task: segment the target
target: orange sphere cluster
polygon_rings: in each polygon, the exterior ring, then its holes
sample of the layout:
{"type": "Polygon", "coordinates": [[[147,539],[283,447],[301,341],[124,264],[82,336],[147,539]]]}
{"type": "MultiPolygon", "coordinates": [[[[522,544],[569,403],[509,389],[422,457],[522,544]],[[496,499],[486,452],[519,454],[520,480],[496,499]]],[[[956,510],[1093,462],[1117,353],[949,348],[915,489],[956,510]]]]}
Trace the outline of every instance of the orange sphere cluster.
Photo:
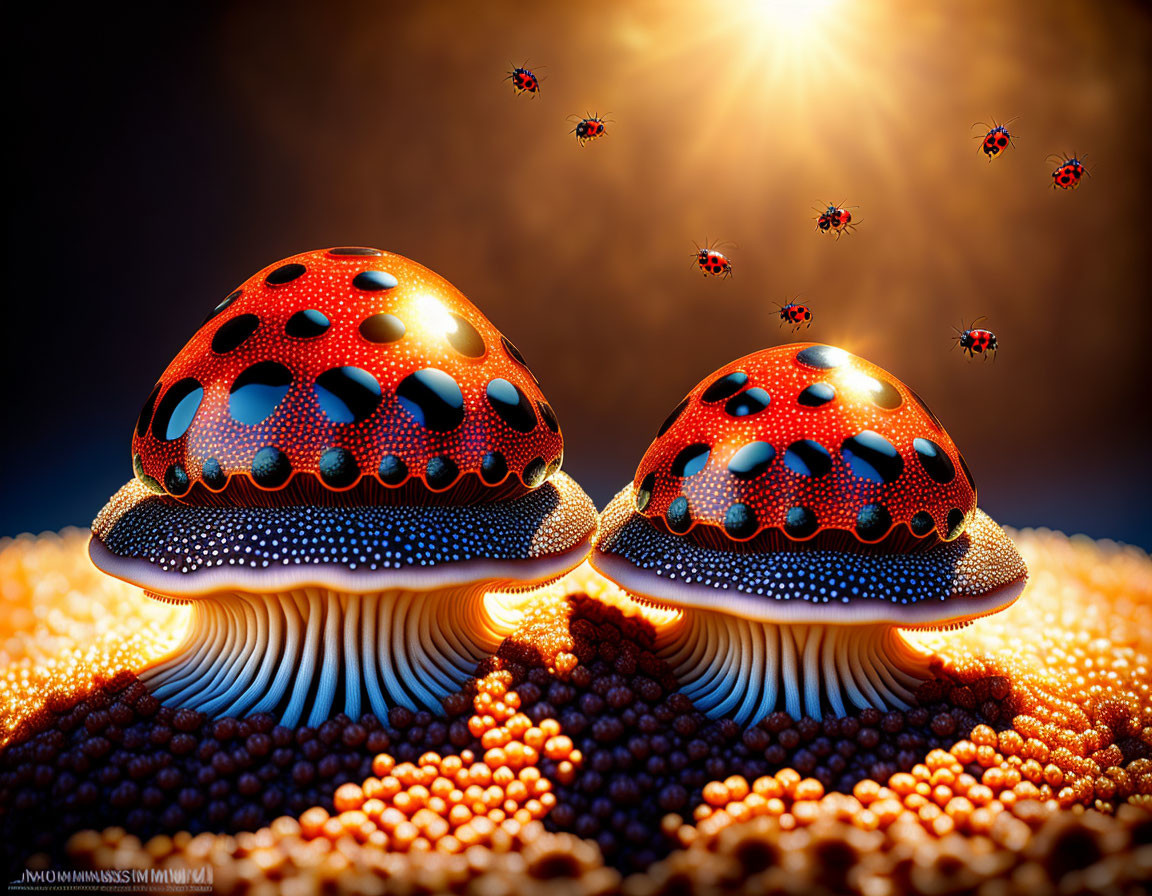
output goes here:
{"type": "Polygon", "coordinates": [[[175,648],[191,611],[186,608],[147,599],[138,589],[100,573],[83,557],[89,534],[86,530],[68,529],[62,532],[0,540],[0,748],[15,738],[46,709],[76,702],[81,694],[127,670],[137,670],[175,648]]]}
{"type": "Polygon", "coordinates": [[[546,719],[536,726],[520,711],[518,693],[507,689],[508,674],[494,672],[479,683],[474,702],[475,713],[468,721],[469,730],[485,750],[480,758],[470,749],[447,757],[428,751],[415,762],[397,763],[391,755],[381,753],[373,760],[373,775],[360,784],[348,783],[335,790],[333,815],[317,806],[300,816],[301,834],[307,839],[323,837],[335,841],[348,834],[359,842],[387,850],[425,852],[433,849],[454,854],[475,845],[491,846],[498,830],[508,834],[533,821],[541,821],[556,804],[551,781],[541,775],[538,764],[542,755],[558,763],[560,779],[571,780],[582,757],[554,719],[546,719]]]}

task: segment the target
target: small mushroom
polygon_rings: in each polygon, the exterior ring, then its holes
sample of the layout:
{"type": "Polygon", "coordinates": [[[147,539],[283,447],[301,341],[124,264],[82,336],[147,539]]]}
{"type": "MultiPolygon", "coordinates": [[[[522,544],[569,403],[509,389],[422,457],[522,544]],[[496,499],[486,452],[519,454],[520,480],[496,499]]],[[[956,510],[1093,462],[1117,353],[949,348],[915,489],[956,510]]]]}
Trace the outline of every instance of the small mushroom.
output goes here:
{"type": "Polygon", "coordinates": [[[261,270],[222,301],[165,371],[140,413],[131,444],[135,478],[113,496],[94,522],[89,554],[99,568],[162,599],[193,604],[192,626],[179,652],[145,673],[146,682],[164,702],[218,716],[276,711],[285,725],[317,724],[339,710],[356,719],[367,707],[382,717],[391,706],[438,709],[440,699],[458,688],[516,625],[522,600],[509,595],[560,577],[585,559],[598,522],[594,505],[576,483],[560,471],[564,446],[557,419],[517,349],[452,284],[411,260],[375,249],[348,247],[302,253],[261,270]]]}
{"type": "Polygon", "coordinates": [[[964,460],[936,417],[912,390],[876,365],[829,345],[803,344],[775,347],[741,358],[707,377],[672,411],[641,461],[633,482],[612,500],[602,515],[601,532],[590,563],[640,601],[682,611],[661,633],[661,648],[699,710],[753,725],[780,706],[794,718],[848,713],[848,707],[906,708],[914,700],[912,689],[928,675],[928,655],[904,639],[896,627],[952,627],[1003,609],[1019,597],[1027,578],[1026,566],[1006,533],[976,507],[976,488],[964,460]]]}

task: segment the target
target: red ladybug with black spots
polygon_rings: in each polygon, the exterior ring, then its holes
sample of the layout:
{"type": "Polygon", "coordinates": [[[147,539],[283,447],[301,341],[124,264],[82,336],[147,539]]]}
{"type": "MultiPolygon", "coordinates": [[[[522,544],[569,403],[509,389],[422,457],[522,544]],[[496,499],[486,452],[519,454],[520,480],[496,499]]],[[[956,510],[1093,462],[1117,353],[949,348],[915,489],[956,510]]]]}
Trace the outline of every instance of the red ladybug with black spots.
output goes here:
{"type": "Polygon", "coordinates": [[[512,84],[517,95],[527,93],[533,96],[538,95],[540,88],[539,78],[525,66],[520,66],[512,69],[504,80],[511,80],[512,84]]]}
{"type": "Polygon", "coordinates": [[[954,328],[957,334],[956,342],[961,348],[962,352],[967,352],[971,358],[977,355],[983,355],[986,361],[989,356],[995,357],[998,346],[997,338],[993,332],[987,329],[977,328],[975,325],[986,318],[982,317],[977,319],[965,330],[954,328]]]}
{"type": "Polygon", "coordinates": [[[1066,190],[1075,189],[1079,186],[1082,179],[1088,173],[1084,164],[1076,155],[1070,157],[1052,156],[1048,158],[1058,160],[1059,164],[1052,173],[1053,187],[1066,190]]]}
{"type": "Polygon", "coordinates": [[[851,232],[856,225],[852,223],[853,217],[849,209],[840,205],[830,203],[825,210],[819,213],[816,222],[816,227],[821,233],[835,232],[838,239],[842,234],[851,232]]]}
{"type": "Polygon", "coordinates": [[[696,263],[703,273],[705,277],[710,276],[725,278],[732,277],[732,263],[728,256],[721,252],[715,247],[710,247],[706,245],[703,249],[698,246],[694,258],[696,263]]]}
{"type": "Polygon", "coordinates": [[[606,120],[597,115],[588,115],[582,118],[578,116],[570,116],[568,121],[575,121],[576,125],[571,133],[575,134],[577,140],[581,146],[604,135],[606,120]]]}
{"type": "Polygon", "coordinates": [[[782,325],[787,324],[792,325],[794,334],[802,326],[811,326],[812,314],[811,310],[807,305],[796,302],[789,303],[777,306],[782,325]]]}
{"type": "Polygon", "coordinates": [[[974,124],[974,128],[979,127],[986,130],[985,135],[976,138],[981,140],[980,150],[984,153],[990,162],[997,157],[1010,146],[1014,145],[1013,136],[1006,126],[1017,119],[1013,119],[1004,124],[999,124],[994,119],[990,125],[982,122],[974,124]]]}

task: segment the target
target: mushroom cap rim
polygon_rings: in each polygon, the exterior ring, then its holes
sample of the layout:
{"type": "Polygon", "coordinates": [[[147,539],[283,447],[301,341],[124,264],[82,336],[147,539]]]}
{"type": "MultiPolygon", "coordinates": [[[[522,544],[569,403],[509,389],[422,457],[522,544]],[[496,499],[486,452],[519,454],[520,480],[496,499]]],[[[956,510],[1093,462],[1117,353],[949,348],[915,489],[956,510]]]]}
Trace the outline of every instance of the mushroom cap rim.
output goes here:
{"type": "Polygon", "coordinates": [[[672,608],[709,610],[760,622],[786,624],[843,625],[891,624],[903,628],[928,628],[961,624],[1006,609],[1019,598],[1027,583],[1026,575],[977,596],[967,597],[946,597],[939,600],[912,605],[896,605],[874,600],[819,603],[797,600],[780,600],[702,585],[659,578],[618,555],[607,553],[595,547],[588,559],[591,566],[626,592],[672,608]],[[957,602],[962,602],[965,612],[957,614],[957,602]]]}
{"type": "Polygon", "coordinates": [[[458,562],[396,569],[351,569],[335,564],[316,564],[262,568],[238,567],[214,567],[187,573],[165,571],[147,560],[116,555],[94,534],[89,540],[89,556],[95,566],[103,572],[130,584],[166,596],[191,599],[221,592],[271,593],[314,587],[354,594],[362,594],[395,589],[424,592],[466,584],[483,582],[540,585],[555,580],[583,562],[591,548],[594,528],[575,546],[563,552],[541,557],[509,560],[475,559],[458,562]]]}

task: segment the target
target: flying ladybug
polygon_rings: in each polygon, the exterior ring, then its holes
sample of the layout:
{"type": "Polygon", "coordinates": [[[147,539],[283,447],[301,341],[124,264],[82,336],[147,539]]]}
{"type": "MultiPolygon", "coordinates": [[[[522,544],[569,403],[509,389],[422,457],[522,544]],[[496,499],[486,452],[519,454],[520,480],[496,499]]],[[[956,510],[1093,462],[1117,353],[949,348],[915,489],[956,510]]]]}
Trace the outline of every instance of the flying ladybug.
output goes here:
{"type": "Polygon", "coordinates": [[[823,233],[834,232],[837,236],[837,240],[843,234],[851,232],[856,225],[852,223],[852,215],[850,210],[844,206],[830,203],[825,210],[819,213],[816,219],[816,228],[823,233]]]}
{"type": "Polygon", "coordinates": [[[1048,160],[1056,159],[1059,164],[1052,173],[1053,187],[1068,190],[1075,189],[1079,186],[1082,179],[1088,172],[1082,160],[1075,155],[1071,156],[1051,155],[1048,160]]]}
{"type": "Polygon", "coordinates": [[[718,250],[718,246],[723,244],[710,245],[706,243],[704,248],[697,246],[697,250],[693,257],[697,265],[706,277],[711,276],[727,278],[732,276],[732,263],[728,256],[718,250]]]}
{"type": "Polygon", "coordinates": [[[539,94],[540,86],[539,78],[525,66],[511,68],[504,80],[510,80],[516,94],[527,93],[534,96],[539,94]]]}
{"type": "Polygon", "coordinates": [[[953,328],[956,334],[955,343],[961,347],[962,352],[967,352],[971,358],[977,355],[983,355],[986,361],[989,355],[994,358],[998,347],[997,336],[990,330],[976,327],[977,323],[987,318],[983,317],[978,318],[966,329],[953,328]]]}
{"type": "Polygon", "coordinates": [[[978,127],[985,131],[982,137],[978,134],[976,138],[981,140],[980,149],[986,156],[990,162],[1010,146],[1014,145],[1013,136],[1006,127],[1017,119],[1014,118],[1003,124],[997,123],[994,119],[990,125],[983,122],[975,123],[972,128],[978,127]]]}
{"type": "Polygon", "coordinates": [[[792,325],[794,334],[803,325],[811,326],[812,313],[808,305],[794,302],[776,306],[782,322],[781,326],[786,324],[792,325]]]}
{"type": "Polygon", "coordinates": [[[606,120],[598,115],[587,115],[583,117],[572,115],[568,120],[575,123],[575,127],[570,133],[574,133],[581,146],[606,134],[605,128],[606,120]]]}

